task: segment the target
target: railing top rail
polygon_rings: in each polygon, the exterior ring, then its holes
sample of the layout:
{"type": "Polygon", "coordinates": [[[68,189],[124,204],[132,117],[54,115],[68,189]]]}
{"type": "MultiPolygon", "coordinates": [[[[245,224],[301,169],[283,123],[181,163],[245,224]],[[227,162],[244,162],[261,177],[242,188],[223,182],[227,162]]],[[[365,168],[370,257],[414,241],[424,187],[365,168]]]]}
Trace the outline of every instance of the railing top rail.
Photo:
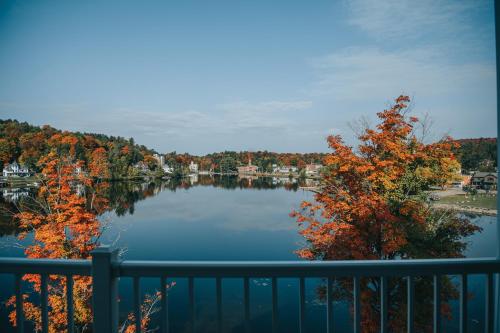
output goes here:
{"type": "MultiPolygon", "coordinates": [[[[473,274],[500,273],[500,260],[495,258],[460,258],[458,259],[427,259],[405,260],[363,260],[341,261],[145,261],[129,260],[113,262],[113,269],[116,276],[132,277],[137,276],[204,277],[317,277],[340,276],[346,277],[357,276],[394,276],[444,274],[473,274]]],[[[92,264],[90,260],[60,259],[0,258],[0,273],[82,275],[92,275],[92,264]]]]}
{"type": "Polygon", "coordinates": [[[142,261],[128,260],[115,263],[114,269],[118,276],[159,276],[166,275],[170,277],[306,277],[351,276],[397,276],[443,274],[475,274],[500,272],[500,261],[495,258],[462,258],[458,259],[435,259],[413,260],[363,260],[341,261],[142,261]]]}
{"type": "Polygon", "coordinates": [[[88,276],[91,275],[91,260],[67,259],[42,259],[20,258],[0,258],[0,273],[33,274],[78,275],[88,276]]]}

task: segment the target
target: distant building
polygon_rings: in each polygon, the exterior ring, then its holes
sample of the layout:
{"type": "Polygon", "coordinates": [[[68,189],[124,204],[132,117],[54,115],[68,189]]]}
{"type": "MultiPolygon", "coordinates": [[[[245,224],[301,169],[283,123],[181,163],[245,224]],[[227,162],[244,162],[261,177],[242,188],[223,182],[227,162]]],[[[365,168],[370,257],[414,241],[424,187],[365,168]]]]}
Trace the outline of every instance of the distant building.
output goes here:
{"type": "Polygon", "coordinates": [[[170,174],[174,172],[174,169],[168,165],[166,164],[165,163],[162,167],[164,172],[168,174],[170,174]]]}
{"type": "Polygon", "coordinates": [[[472,175],[470,183],[473,187],[481,189],[496,189],[497,187],[497,174],[494,172],[476,172],[472,175]]]}
{"type": "Polygon", "coordinates": [[[251,159],[249,159],[248,165],[244,166],[237,167],[237,170],[239,174],[253,174],[257,173],[258,169],[258,167],[254,165],[251,164],[251,159]]]}
{"type": "Polygon", "coordinates": [[[134,168],[141,172],[146,172],[150,171],[149,166],[148,168],[147,164],[142,161],[140,161],[134,165],[134,168]]]}
{"type": "Polygon", "coordinates": [[[160,167],[162,167],[165,163],[165,159],[164,155],[154,154],[153,156],[157,161],[160,167]]]}
{"type": "Polygon", "coordinates": [[[315,176],[319,175],[320,171],[323,166],[319,164],[307,164],[305,168],[305,172],[307,176],[315,176]]]}
{"type": "Polygon", "coordinates": [[[197,164],[192,161],[191,161],[189,165],[189,171],[192,173],[198,173],[198,164],[197,164]]]}
{"type": "Polygon", "coordinates": [[[294,173],[298,172],[298,168],[294,166],[281,166],[273,165],[273,173],[285,174],[294,173]]]}
{"type": "Polygon", "coordinates": [[[28,168],[24,166],[20,166],[15,160],[13,163],[5,165],[3,169],[3,177],[7,178],[10,177],[27,177],[31,175],[32,173],[28,168]]]}

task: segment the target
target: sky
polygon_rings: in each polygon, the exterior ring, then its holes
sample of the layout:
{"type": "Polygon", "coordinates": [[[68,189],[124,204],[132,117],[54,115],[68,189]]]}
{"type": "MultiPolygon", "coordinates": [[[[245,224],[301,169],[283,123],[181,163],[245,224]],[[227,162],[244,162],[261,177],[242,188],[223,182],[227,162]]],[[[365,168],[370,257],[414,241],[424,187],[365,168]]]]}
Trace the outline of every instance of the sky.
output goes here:
{"type": "Polygon", "coordinates": [[[387,108],[392,100],[403,93],[412,97],[412,113],[417,116],[429,114],[433,121],[432,134],[435,139],[447,134],[457,138],[496,137],[496,92],[493,1],[390,0],[282,1],[54,1],[36,0],[10,1],[0,0],[0,118],[24,121],[37,125],[49,124],[60,129],[133,137],[135,141],[161,152],[173,151],[200,154],[228,150],[265,150],[281,152],[327,152],[326,135],[339,134],[350,144],[356,143],[351,124],[364,117],[374,124],[377,112],[387,108]]]}

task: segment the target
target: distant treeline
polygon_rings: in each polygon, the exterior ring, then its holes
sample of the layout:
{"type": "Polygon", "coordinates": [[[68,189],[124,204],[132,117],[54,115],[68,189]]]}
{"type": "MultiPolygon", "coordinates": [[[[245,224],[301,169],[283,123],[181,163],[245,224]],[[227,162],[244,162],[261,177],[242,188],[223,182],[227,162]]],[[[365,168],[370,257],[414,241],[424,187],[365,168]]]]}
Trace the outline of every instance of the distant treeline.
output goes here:
{"type": "MultiPolygon", "coordinates": [[[[135,143],[133,137],[129,139],[101,134],[63,131],[54,128],[48,125],[36,126],[23,122],[8,119],[0,121],[0,166],[16,161],[27,166],[35,172],[40,171],[38,161],[53,149],[66,150],[88,165],[94,156],[98,155],[102,158],[103,154],[107,160],[110,178],[115,179],[138,176],[138,171],[135,165],[142,161],[153,172],[162,173],[157,161],[153,156],[157,151],[135,143]],[[95,154],[97,149],[105,150],[99,154],[95,154]]],[[[234,172],[238,166],[250,164],[258,166],[261,172],[272,172],[273,165],[282,166],[292,166],[302,169],[308,164],[322,164],[326,153],[280,153],[265,151],[250,152],[246,151],[228,151],[213,153],[202,156],[191,155],[186,153],[179,154],[174,151],[164,154],[166,164],[175,170],[177,174],[187,173],[189,164],[193,162],[198,164],[200,170],[219,172],[234,172]]],[[[494,171],[497,165],[496,138],[458,139],[460,146],[455,151],[464,171],[478,170],[483,171],[494,171]]]]}
{"type": "Polygon", "coordinates": [[[460,145],[455,152],[461,164],[463,172],[478,171],[495,171],[497,164],[497,138],[478,138],[476,139],[464,139],[456,140],[460,145]]]}
{"type": "MultiPolygon", "coordinates": [[[[71,151],[75,158],[82,161],[88,166],[94,155],[99,155],[102,159],[102,153],[94,154],[99,149],[104,149],[110,172],[110,178],[115,179],[138,176],[138,172],[135,166],[138,162],[144,162],[151,171],[161,171],[157,160],[152,156],[157,152],[142,145],[135,144],[133,137],[129,139],[101,134],[62,131],[47,125],[43,126],[35,126],[28,123],[10,120],[0,120],[0,166],[16,161],[28,167],[35,172],[39,172],[38,160],[53,149],[71,151]]],[[[264,151],[254,152],[242,152],[226,151],[202,156],[191,155],[186,153],[180,154],[173,152],[165,154],[165,163],[181,174],[187,172],[188,165],[192,162],[199,164],[199,170],[211,170],[215,172],[234,172],[238,166],[248,164],[249,160],[263,171],[272,171],[272,164],[302,168],[309,163],[321,163],[325,155],[321,153],[277,153],[264,151]]]]}
{"type": "Polygon", "coordinates": [[[305,168],[306,164],[316,163],[321,164],[326,154],[322,153],[278,153],[266,151],[258,151],[254,152],[242,151],[238,152],[234,151],[226,151],[209,154],[204,156],[197,156],[186,154],[178,154],[175,152],[165,154],[166,163],[174,167],[179,166],[187,166],[192,161],[198,164],[200,170],[228,173],[236,171],[238,166],[246,165],[250,162],[253,165],[258,166],[261,172],[272,172],[273,165],[282,166],[294,166],[300,169],[305,168]]]}

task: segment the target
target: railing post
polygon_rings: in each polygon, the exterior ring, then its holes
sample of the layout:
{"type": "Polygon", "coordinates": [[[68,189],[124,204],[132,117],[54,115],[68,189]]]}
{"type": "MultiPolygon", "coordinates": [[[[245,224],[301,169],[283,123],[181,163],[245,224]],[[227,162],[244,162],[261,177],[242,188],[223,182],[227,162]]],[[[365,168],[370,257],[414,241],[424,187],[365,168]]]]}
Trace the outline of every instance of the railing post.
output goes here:
{"type": "MultiPolygon", "coordinates": [[[[496,69],[496,80],[497,120],[497,138],[500,130],[500,3],[494,0],[495,28],[495,37],[496,69]]],[[[497,273],[496,275],[495,302],[494,319],[493,321],[495,333],[500,331],[500,274],[497,273]]],[[[500,217],[497,213],[497,259],[500,259],[500,217]]],[[[497,166],[500,161],[500,146],[497,139],[497,166]]],[[[497,195],[497,211],[500,207],[500,196],[497,195]]],[[[497,171],[497,180],[500,175],[500,168],[497,171]]],[[[498,183],[497,185],[497,194],[498,192],[498,183]]]]}
{"type": "Polygon", "coordinates": [[[118,260],[118,250],[111,250],[109,246],[102,246],[92,251],[92,270],[93,292],[93,332],[103,332],[118,333],[118,279],[113,272],[112,263],[118,260]]]}

